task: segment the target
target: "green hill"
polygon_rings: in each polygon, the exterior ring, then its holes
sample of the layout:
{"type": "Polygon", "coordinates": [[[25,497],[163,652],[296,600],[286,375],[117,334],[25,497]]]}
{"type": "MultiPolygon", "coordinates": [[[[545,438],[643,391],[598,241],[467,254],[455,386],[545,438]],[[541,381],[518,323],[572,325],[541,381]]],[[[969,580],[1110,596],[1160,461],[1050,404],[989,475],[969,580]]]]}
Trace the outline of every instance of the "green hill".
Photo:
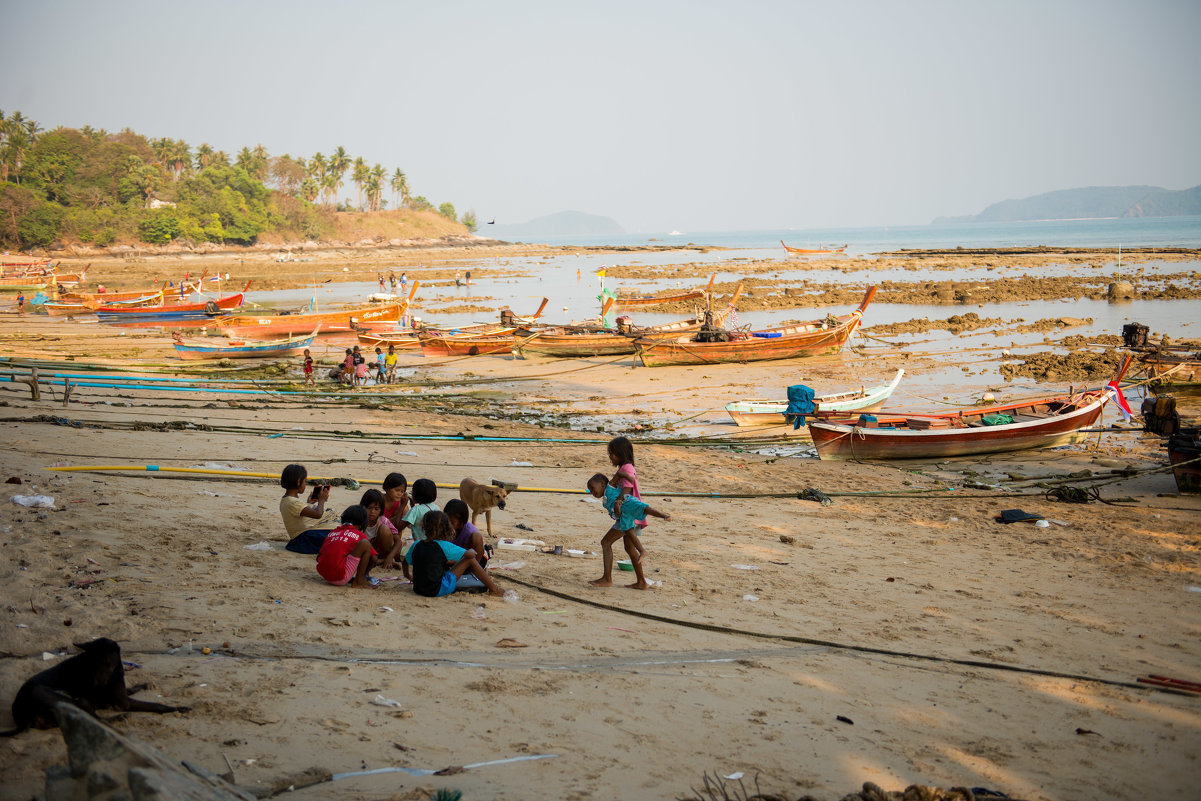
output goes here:
{"type": "Polygon", "coordinates": [[[1152,186],[1125,186],[1121,187],[1088,187],[1055,191],[1027,198],[1006,200],[991,205],[978,215],[952,218],[938,217],[934,222],[1000,222],[1124,217],[1201,215],[1201,186],[1185,190],[1175,191],[1152,186]]]}

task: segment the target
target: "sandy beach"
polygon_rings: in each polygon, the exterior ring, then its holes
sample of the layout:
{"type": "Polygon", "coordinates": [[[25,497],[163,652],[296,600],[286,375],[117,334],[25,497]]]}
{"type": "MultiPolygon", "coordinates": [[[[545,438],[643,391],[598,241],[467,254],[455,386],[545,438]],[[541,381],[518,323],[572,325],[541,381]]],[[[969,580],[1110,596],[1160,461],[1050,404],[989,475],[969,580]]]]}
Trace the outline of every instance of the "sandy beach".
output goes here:
{"type": "MultiPolygon", "coordinates": [[[[122,643],[130,682],[149,682],[144,697],[193,707],[189,714],[130,714],[113,725],[169,754],[224,773],[228,757],[239,785],[257,789],[314,766],[339,774],[388,768],[432,770],[529,757],[440,776],[390,772],[341,778],[290,793],[293,798],[416,799],[444,786],[472,798],[652,799],[688,796],[706,774],[757,776],[761,791],[834,800],[870,781],[895,791],[910,784],[987,787],[1024,799],[1191,798],[1201,771],[1201,696],[1164,693],[1136,682],[1152,673],[1201,682],[1201,498],[1175,494],[1159,440],[1136,431],[1099,437],[1087,446],[930,463],[860,464],[786,458],[753,449],[644,442],[637,439],[725,401],[781,386],[779,365],[630,369],[628,364],[483,359],[430,369],[404,361],[412,385],[390,397],[338,398],[81,387],[67,407],[50,391],[34,402],[23,384],[0,383],[3,464],[0,517],[5,602],[0,613],[0,728],[11,726],[7,705],[23,680],[74,650],[70,643],[105,636],[122,643]],[[395,580],[370,591],[331,587],[319,579],[312,558],[284,551],[277,480],[166,471],[171,467],[277,474],[288,462],[306,464],[311,477],[348,478],[373,487],[393,470],[438,481],[442,503],[464,477],[513,481],[521,487],[493,517],[494,533],[596,552],[609,519],[582,487],[590,474],[609,469],[604,444],[616,432],[633,437],[643,495],[674,519],[652,522],[644,538],[650,591],[593,588],[600,559],[498,550],[494,575],[516,602],[468,594],[425,600],[395,580]],[[1113,504],[1059,504],[1026,479],[1084,471],[1114,481],[1100,490],[1113,504]],[[1048,527],[997,524],[994,515],[1017,507],[1056,520],[1048,527]],[[51,472],[53,466],[159,465],[162,471],[51,472]],[[12,495],[52,495],[54,509],[21,508],[12,495]],[[833,496],[829,507],[791,496],[810,486],[833,496]]],[[[461,249],[292,264],[226,257],[94,264],[98,279],[115,288],[210,267],[286,289],[354,268],[371,281],[387,261],[430,283],[453,282],[457,258],[482,255],[461,249]]],[[[119,372],[169,361],[170,337],[162,331],[118,331],[0,313],[0,357],[104,361],[119,372]]],[[[883,348],[867,363],[852,352],[804,361],[805,380],[868,382],[902,366],[917,378],[948,369],[948,356],[883,348]]],[[[44,769],[65,759],[58,731],[34,731],[0,742],[0,777],[10,798],[39,797],[44,769]]],[[[335,486],[331,506],[355,504],[362,492],[335,486]]],[[[964,376],[981,368],[961,354],[964,376]]]]}

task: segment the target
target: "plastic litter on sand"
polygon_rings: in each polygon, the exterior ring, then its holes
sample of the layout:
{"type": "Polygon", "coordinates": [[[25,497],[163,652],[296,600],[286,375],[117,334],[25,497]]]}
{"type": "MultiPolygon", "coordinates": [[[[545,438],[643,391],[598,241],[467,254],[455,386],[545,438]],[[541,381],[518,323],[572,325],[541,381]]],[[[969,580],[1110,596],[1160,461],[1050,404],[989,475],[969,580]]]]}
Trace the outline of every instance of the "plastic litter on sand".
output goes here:
{"type": "Polygon", "coordinates": [[[11,500],[17,504],[25,507],[36,508],[54,508],[54,501],[53,497],[45,495],[14,495],[11,500]]]}
{"type": "Polygon", "coordinates": [[[759,570],[760,568],[754,565],[740,564],[733,564],[732,567],[736,569],[743,570],[759,570]]]}
{"type": "Polygon", "coordinates": [[[399,709],[403,708],[401,703],[397,700],[385,697],[381,694],[377,694],[376,697],[369,702],[374,705],[399,709]]]}
{"type": "Polygon", "coordinates": [[[751,602],[755,602],[759,600],[758,596],[751,594],[747,594],[743,596],[743,600],[751,602]]]}
{"type": "Polygon", "coordinates": [[[519,596],[514,590],[510,589],[506,590],[503,596],[503,600],[510,603],[516,603],[520,601],[519,596]]]}
{"type": "Polygon", "coordinates": [[[267,551],[272,550],[271,544],[266,541],[261,541],[254,544],[244,546],[244,550],[261,551],[267,551]]]}

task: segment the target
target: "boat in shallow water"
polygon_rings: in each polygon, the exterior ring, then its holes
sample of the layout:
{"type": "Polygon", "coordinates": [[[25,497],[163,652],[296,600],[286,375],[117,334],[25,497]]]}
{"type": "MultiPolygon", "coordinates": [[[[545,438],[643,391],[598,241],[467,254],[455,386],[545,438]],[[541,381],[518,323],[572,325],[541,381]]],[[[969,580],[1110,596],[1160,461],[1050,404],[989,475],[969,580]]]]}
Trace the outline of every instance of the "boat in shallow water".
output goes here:
{"type": "Polygon", "coordinates": [[[666,304],[681,301],[698,300],[707,296],[713,285],[716,275],[714,273],[705,289],[657,295],[637,296],[626,296],[618,295],[616,299],[616,305],[623,307],[647,307],[666,304]]]}
{"type": "Polygon", "coordinates": [[[781,239],[781,244],[789,254],[808,255],[833,254],[844,253],[848,245],[846,244],[837,248],[824,248],[812,249],[796,248],[788,246],[781,239]]]}
{"type": "MultiPolygon", "coordinates": [[[[896,388],[905,371],[899,368],[891,382],[877,386],[830,394],[814,398],[816,408],[813,417],[834,412],[871,412],[880,410],[896,388]]],[[[725,409],[738,427],[786,424],[785,410],[789,407],[786,401],[772,400],[755,400],[747,399],[726,404],[725,409]]]]}
{"type": "Polygon", "coordinates": [[[1080,430],[1092,426],[1101,416],[1104,406],[1119,390],[1114,389],[1130,364],[1131,356],[1123,361],[1113,382],[1105,388],[1021,401],[925,414],[876,415],[875,419],[813,420],[808,427],[820,460],[859,460],[928,459],[1011,451],[1071,444],[1082,440],[1086,435],[1080,430]]]}

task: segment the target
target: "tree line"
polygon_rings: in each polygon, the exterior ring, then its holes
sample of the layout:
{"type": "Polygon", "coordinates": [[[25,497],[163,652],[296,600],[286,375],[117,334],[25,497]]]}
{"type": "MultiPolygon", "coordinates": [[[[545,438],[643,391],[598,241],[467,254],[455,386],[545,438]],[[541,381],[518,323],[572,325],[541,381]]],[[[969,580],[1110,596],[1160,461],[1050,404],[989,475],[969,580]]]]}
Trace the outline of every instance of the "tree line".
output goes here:
{"type": "Polygon", "coordinates": [[[317,153],[311,157],[271,156],[262,144],[243,148],[233,157],[205,142],[193,148],[183,139],[147,138],[128,129],[115,134],[88,126],[78,129],[61,127],[46,131],[19,111],[7,115],[0,110],[0,246],[29,250],[69,239],[104,246],[123,240],[163,244],[174,240],[249,245],[267,230],[287,238],[318,238],[334,230],[334,211],[380,212],[388,208],[433,211],[474,231],[478,222],[472,210],[459,217],[451,202],[436,207],[424,197],[412,195],[406,175],[398,166],[390,174],[382,165],[351,157],[341,145],[328,155],[317,153]],[[348,175],[355,188],[355,204],[337,201],[348,175]]]}

